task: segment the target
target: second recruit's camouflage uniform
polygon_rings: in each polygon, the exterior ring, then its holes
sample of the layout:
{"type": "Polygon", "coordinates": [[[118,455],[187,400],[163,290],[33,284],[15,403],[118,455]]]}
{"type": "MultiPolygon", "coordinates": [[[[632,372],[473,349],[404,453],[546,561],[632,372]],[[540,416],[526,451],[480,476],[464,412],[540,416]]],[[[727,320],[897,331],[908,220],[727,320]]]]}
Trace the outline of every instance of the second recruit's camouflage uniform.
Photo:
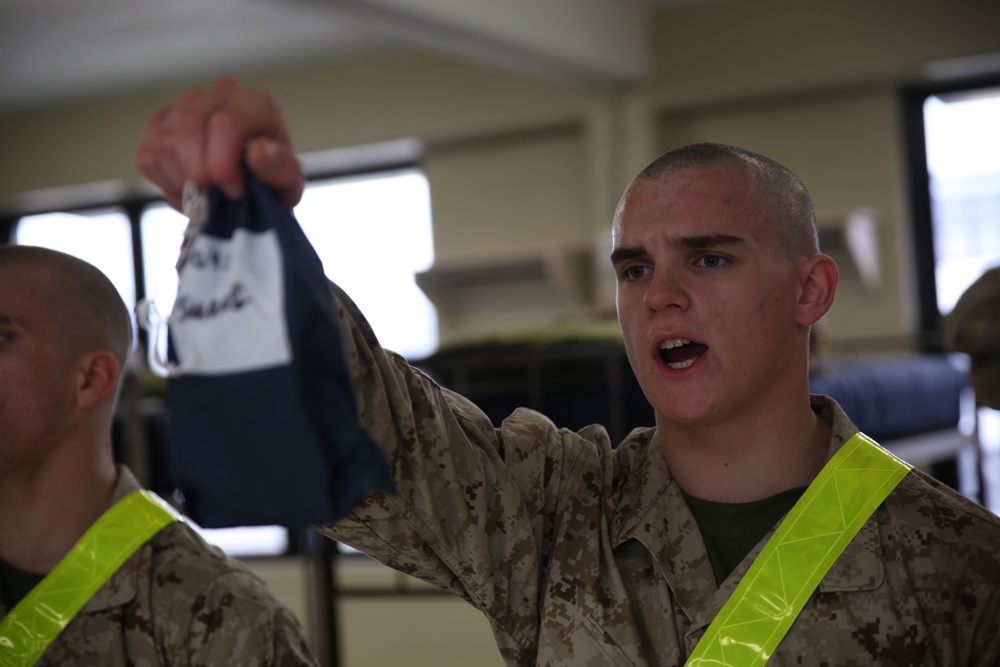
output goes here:
{"type": "MultiPolygon", "coordinates": [[[[579,432],[560,430],[534,411],[518,410],[496,429],[476,407],[380,349],[361,315],[344,294],[338,291],[346,351],[354,373],[360,418],[388,453],[400,491],[398,496],[372,495],[349,522],[322,530],[396,568],[462,595],[489,618],[506,664],[587,667],[682,664],[761,548],[763,542],[717,587],[699,530],[660,452],[654,429],[637,430],[614,449],[604,429],[592,426],[579,432]]],[[[768,664],[822,666],[1000,665],[1000,519],[917,470],[901,482],[841,555],[808,602],[768,664]]],[[[833,426],[831,455],[857,430],[832,400],[815,396],[814,409],[833,426]]]]}
{"type": "MultiPolygon", "coordinates": [[[[205,542],[188,524],[174,521],[137,550],[92,597],[42,655],[36,666],[43,667],[99,665],[113,667],[219,667],[235,665],[242,667],[291,667],[318,665],[297,619],[253,572],[205,542]]],[[[115,501],[140,488],[133,474],[122,466],[113,495],[115,501]]],[[[7,613],[0,602],[0,619],[7,613]]]]}

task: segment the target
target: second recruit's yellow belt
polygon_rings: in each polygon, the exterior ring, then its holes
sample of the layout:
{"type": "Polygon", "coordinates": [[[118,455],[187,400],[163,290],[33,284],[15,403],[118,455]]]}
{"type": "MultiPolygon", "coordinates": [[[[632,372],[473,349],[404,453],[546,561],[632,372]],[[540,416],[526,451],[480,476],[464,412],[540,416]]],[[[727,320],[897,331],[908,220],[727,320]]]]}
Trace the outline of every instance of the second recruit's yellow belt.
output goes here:
{"type": "Polygon", "coordinates": [[[859,432],[846,442],[809,486],[767,543],[705,633],[686,663],[686,667],[757,667],[766,663],[811,594],[847,545],[880,504],[912,468],[859,432]]]}
{"type": "Polygon", "coordinates": [[[150,491],[140,490],[131,493],[104,512],[57,565],[13,607],[0,624],[0,667],[26,667],[34,664],[54,638],[58,635],[92,596],[139,547],[169,523],[180,519],[180,515],[164,501],[150,491]]]}

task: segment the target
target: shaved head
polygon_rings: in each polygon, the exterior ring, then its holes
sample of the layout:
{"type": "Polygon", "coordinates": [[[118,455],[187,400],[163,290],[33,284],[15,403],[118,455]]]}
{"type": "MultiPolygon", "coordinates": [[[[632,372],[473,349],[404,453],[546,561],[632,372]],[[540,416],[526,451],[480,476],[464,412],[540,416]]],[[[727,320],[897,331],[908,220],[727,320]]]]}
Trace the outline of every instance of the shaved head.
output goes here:
{"type": "Polygon", "coordinates": [[[694,143],[674,149],[664,154],[651,163],[636,176],[633,182],[643,179],[655,180],[683,171],[725,166],[742,169],[753,186],[758,201],[771,216],[775,225],[780,250],[791,256],[811,257],[820,251],[813,203],[805,186],[795,174],[779,163],[767,157],[739,147],[717,143],[694,143]]]}
{"type": "Polygon", "coordinates": [[[47,297],[49,303],[43,304],[58,325],[62,342],[71,353],[82,353],[108,349],[116,358],[123,369],[132,343],[132,332],[130,315],[116,288],[102,272],[92,265],[71,255],[42,247],[11,245],[0,245],[0,268],[24,268],[42,271],[51,277],[53,288],[47,297]]]}

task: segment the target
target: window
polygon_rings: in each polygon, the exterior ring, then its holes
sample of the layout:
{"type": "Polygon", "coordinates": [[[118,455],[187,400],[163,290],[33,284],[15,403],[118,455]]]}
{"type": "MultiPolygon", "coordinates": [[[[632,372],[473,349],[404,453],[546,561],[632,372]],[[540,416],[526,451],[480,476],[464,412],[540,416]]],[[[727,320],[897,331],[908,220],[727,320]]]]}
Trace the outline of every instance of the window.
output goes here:
{"type": "Polygon", "coordinates": [[[936,299],[940,314],[948,314],[967,287],[987,269],[1000,263],[1000,120],[1000,88],[928,96],[924,103],[924,115],[935,264],[936,299]]]}
{"type": "MultiPolygon", "coordinates": [[[[310,181],[294,214],[323,262],[326,275],[345,289],[360,306],[384,346],[412,359],[432,354],[438,346],[437,316],[433,306],[415,283],[415,273],[428,268],[434,262],[429,190],[426,179],[418,169],[409,167],[310,181]]],[[[188,219],[158,200],[137,207],[113,206],[81,212],[59,212],[25,216],[14,226],[12,242],[50,247],[81,257],[103,270],[117,287],[127,305],[133,309],[138,299],[149,297],[162,317],[170,313],[177,289],[176,261],[188,219]],[[141,257],[133,257],[133,229],[138,236],[141,257]]],[[[265,526],[229,529],[200,529],[208,540],[235,556],[283,554],[289,548],[289,532],[281,527],[265,526]]]]}
{"type": "Polygon", "coordinates": [[[383,346],[411,359],[429,355],[438,348],[437,311],[415,282],[415,274],[429,268],[434,261],[428,185],[423,175],[414,169],[389,174],[312,182],[295,211],[297,219],[322,260],[326,274],[352,297],[366,316],[383,346]]]}
{"type": "MultiPolygon", "coordinates": [[[[435,308],[415,283],[415,273],[429,268],[433,261],[433,245],[428,184],[423,174],[414,168],[390,172],[310,182],[294,214],[324,265],[324,272],[354,299],[368,319],[383,346],[411,359],[426,356],[435,351],[438,345],[437,318],[435,308]]],[[[177,278],[174,267],[187,219],[164,204],[147,209],[141,221],[146,290],[161,315],[169,313],[176,294],[177,278]]]]}
{"type": "Polygon", "coordinates": [[[1000,115],[1000,80],[994,79],[923,86],[903,91],[904,126],[907,134],[908,162],[921,330],[930,348],[937,348],[936,335],[941,315],[950,312],[961,293],[985,270],[1000,263],[1000,125],[995,121],[1000,115]]]}
{"type": "MultiPolygon", "coordinates": [[[[1000,122],[1000,79],[993,79],[918,88],[904,92],[904,108],[909,154],[908,162],[912,200],[913,223],[921,328],[932,348],[938,347],[936,333],[940,317],[950,312],[965,289],[989,268],[1000,265],[1000,122]]],[[[981,471],[985,505],[995,513],[1000,513],[1000,412],[981,407],[976,411],[976,422],[981,450],[981,471]]]]}

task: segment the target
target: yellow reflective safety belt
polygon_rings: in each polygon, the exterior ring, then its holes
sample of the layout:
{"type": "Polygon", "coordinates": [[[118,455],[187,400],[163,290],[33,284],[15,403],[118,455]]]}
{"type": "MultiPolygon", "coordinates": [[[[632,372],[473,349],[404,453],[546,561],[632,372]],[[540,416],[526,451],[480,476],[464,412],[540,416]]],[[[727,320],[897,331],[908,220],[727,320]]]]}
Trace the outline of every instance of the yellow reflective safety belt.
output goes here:
{"type": "Polygon", "coordinates": [[[51,642],[65,627],[92,596],[137,549],[165,526],[182,517],[162,499],[147,490],[139,490],[129,494],[104,512],[52,571],[48,574],[18,602],[0,624],[0,667],[19,667],[33,665],[51,642]]]}
{"type": "Polygon", "coordinates": [[[766,663],[817,586],[850,541],[882,502],[912,468],[859,432],[846,442],[809,486],[767,543],[697,645],[686,663],[686,667],[757,667],[766,663]]]}

